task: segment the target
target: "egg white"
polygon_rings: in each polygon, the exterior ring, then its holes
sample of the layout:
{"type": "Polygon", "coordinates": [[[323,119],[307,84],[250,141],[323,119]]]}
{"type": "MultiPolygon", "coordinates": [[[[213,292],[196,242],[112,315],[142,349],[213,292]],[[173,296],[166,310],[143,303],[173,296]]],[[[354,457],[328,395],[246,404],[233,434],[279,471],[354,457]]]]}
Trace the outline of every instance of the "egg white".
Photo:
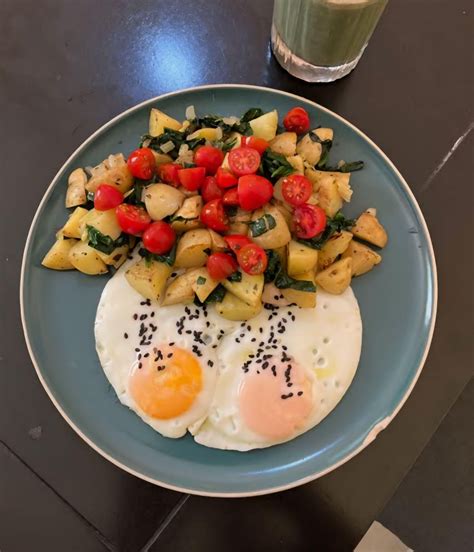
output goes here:
{"type": "MultiPolygon", "coordinates": [[[[360,356],[362,339],[362,324],[358,303],[352,291],[349,287],[344,293],[338,296],[319,291],[316,309],[301,309],[295,306],[285,307],[274,310],[264,310],[256,317],[224,337],[218,348],[219,376],[207,418],[193,433],[196,442],[209,447],[243,451],[270,446],[293,438],[309,430],[319,423],[335,408],[349,387],[356,372],[360,356]],[[312,387],[313,407],[303,426],[294,434],[283,440],[269,439],[258,434],[247,427],[239,410],[239,391],[246,374],[241,367],[256,350],[260,342],[268,343],[272,325],[279,346],[286,345],[288,354],[305,370],[312,387]],[[280,321],[286,330],[281,334],[275,331],[280,321]]],[[[258,369],[259,365],[249,364],[249,374],[258,369]]]]}

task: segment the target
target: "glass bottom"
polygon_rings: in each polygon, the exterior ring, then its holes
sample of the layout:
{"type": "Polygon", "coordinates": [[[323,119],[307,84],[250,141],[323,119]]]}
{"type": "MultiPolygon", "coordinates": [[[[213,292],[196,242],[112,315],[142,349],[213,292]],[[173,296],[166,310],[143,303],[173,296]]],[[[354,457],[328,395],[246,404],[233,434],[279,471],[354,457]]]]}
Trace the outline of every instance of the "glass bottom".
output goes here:
{"type": "Polygon", "coordinates": [[[271,31],[271,43],[273,52],[277,60],[282,67],[293,76],[308,82],[332,82],[345,76],[353,70],[362,56],[365,46],[354,60],[344,64],[336,66],[320,66],[314,65],[295,55],[281,38],[273,23],[271,31]]]}

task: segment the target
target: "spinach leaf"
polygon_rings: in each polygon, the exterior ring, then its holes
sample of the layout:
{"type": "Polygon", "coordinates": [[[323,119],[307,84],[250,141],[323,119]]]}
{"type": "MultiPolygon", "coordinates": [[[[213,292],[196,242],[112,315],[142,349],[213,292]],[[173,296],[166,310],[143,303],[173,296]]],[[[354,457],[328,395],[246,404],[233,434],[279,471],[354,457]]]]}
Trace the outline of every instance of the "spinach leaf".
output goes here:
{"type": "Polygon", "coordinates": [[[265,283],[269,283],[274,281],[277,274],[280,268],[281,263],[279,255],[275,251],[270,249],[271,250],[266,250],[267,257],[268,261],[267,267],[264,273],[264,279],[265,283]]]}
{"type": "Polygon", "coordinates": [[[222,151],[226,153],[229,151],[234,147],[237,142],[237,138],[231,138],[233,139],[228,139],[224,141],[222,140],[214,142],[214,146],[222,150],[222,151]]]}
{"type": "Polygon", "coordinates": [[[220,302],[223,300],[226,293],[226,291],[224,287],[220,284],[208,295],[208,296],[205,301],[202,304],[208,305],[209,303],[220,302]]]}
{"type": "Polygon", "coordinates": [[[207,281],[205,277],[201,276],[200,275],[197,279],[197,285],[204,285],[206,282],[207,281]]]}
{"type": "Polygon", "coordinates": [[[267,149],[263,154],[261,160],[260,171],[262,175],[271,180],[276,180],[281,177],[294,173],[294,169],[284,156],[267,149]]]}
{"type": "Polygon", "coordinates": [[[323,167],[317,166],[319,170],[333,172],[339,172],[346,173],[353,172],[364,169],[364,161],[356,161],[354,162],[343,162],[335,166],[325,166],[323,167]]]}
{"type": "Polygon", "coordinates": [[[250,108],[250,109],[246,111],[242,117],[240,119],[241,122],[248,122],[263,115],[263,110],[259,108],[250,108]]]}
{"type": "Polygon", "coordinates": [[[138,252],[140,256],[146,260],[147,264],[149,264],[153,261],[156,261],[164,263],[170,266],[174,265],[176,254],[177,243],[175,243],[173,247],[168,254],[164,255],[153,254],[144,248],[140,248],[138,252]]]}
{"type": "Polygon", "coordinates": [[[172,215],[168,217],[167,217],[166,221],[170,223],[173,222],[177,221],[187,223],[198,219],[198,217],[187,218],[179,215],[172,215]]]}
{"type": "Polygon", "coordinates": [[[297,241],[314,249],[321,249],[324,244],[328,241],[330,237],[334,234],[350,228],[355,225],[355,220],[346,218],[340,210],[332,219],[328,217],[325,230],[319,235],[309,239],[298,238],[297,241]]]}
{"type": "Polygon", "coordinates": [[[191,140],[187,140],[186,142],[183,142],[188,145],[191,150],[193,150],[197,148],[198,146],[206,144],[205,143],[205,139],[203,138],[195,138],[191,140]]]}
{"type": "Polygon", "coordinates": [[[88,225],[86,227],[88,235],[88,245],[99,251],[109,255],[115,248],[115,241],[109,236],[102,233],[98,230],[92,226],[88,225]]]}
{"type": "Polygon", "coordinates": [[[311,292],[315,292],[316,288],[315,284],[311,281],[305,280],[297,280],[289,276],[283,268],[281,266],[275,278],[275,286],[280,289],[285,289],[289,288],[300,291],[311,292]]]}
{"type": "Polygon", "coordinates": [[[276,222],[273,216],[269,214],[265,214],[259,218],[254,221],[249,223],[249,227],[251,232],[252,237],[257,237],[276,227],[276,222]]]}
{"type": "Polygon", "coordinates": [[[237,214],[238,208],[236,205],[231,205],[229,206],[225,206],[225,211],[228,216],[231,217],[235,216],[237,214]]]}
{"type": "Polygon", "coordinates": [[[242,274],[241,272],[237,270],[229,276],[228,276],[227,280],[231,282],[241,282],[242,278],[242,274]]]}

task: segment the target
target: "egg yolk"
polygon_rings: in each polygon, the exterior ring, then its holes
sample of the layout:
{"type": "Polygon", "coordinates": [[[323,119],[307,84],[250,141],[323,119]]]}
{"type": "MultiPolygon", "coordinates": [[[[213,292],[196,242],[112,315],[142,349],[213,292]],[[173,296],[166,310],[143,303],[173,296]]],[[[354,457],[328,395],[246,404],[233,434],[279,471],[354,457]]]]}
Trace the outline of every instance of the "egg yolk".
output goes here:
{"type": "Polygon", "coordinates": [[[151,348],[147,356],[142,358],[130,377],[129,386],[130,393],[138,407],[150,417],[158,419],[168,419],[176,417],[188,410],[202,389],[202,371],[197,358],[191,353],[181,348],[166,346],[151,348]]]}
{"type": "Polygon", "coordinates": [[[239,392],[239,408],[245,423],[253,432],[270,439],[287,439],[302,428],[313,407],[312,387],[302,368],[298,364],[293,363],[289,373],[286,365],[282,365],[276,358],[268,361],[276,367],[273,372],[269,369],[249,372],[243,380],[239,392]]]}

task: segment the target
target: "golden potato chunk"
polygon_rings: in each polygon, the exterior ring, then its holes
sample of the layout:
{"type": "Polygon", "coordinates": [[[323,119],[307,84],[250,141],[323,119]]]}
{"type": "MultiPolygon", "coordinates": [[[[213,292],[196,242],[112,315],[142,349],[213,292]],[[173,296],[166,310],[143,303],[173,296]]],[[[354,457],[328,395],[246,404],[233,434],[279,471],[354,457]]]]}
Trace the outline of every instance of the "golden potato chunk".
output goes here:
{"type": "Polygon", "coordinates": [[[187,304],[193,302],[195,292],[193,288],[196,278],[195,269],[191,269],[178,276],[169,283],[165,293],[162,305],[165,306],[176,304],[187,304]]]}
{"type": "Polygon", "coordinates": [[[379,254],[374,251],[367,246],[354,240],[352,240],[344,253],[343,252],[342,258],[352,257],[352,276],[358,276],[370,271],[373,267],[381,262],[382,258],[379,254]]]}
{"type": "Polygon", "coordinates": [[[112,240],[116,240],[121,235],[122,231],[120,227],[115,213],[115,209],[111,209],[106,211],[99,211],[95,209],[92,209],[80,219],[79,225],[81,233],[81,240],[88,242],[88,237],[87,226],[91,226],[106,236],[109,236],[112,240]]]}
{"type": "Polygon", "coordinates": [[[261,297],[263,292],[264,282],[264,275],[257,275],[253,276],[241,271],[242,277],[241,281],[232,282],[227,279],[222,281],[222,285],[231,293],[246,303],[254,306],[261,301],[261,297]]]}
{"type": "Polygon", "coordinates": [[[87,191],[95,193],[99,184],[106,183],[115,187],[124,194],[133,187],[134,179],[128,168],[126,161],[123,154],[111,154],[109,157],[91,170],[92,175],[85,185],[87,191]]]}
{"type": "Polygon", "coordinates": [[[173,216],[171,224],[172,227],[178,234],[201,227],[202,225],[199,218],[203,203],[202,197],[199,194],[185,199],[182,205],[173,216]]]}
{"type": "Polygon", "coordinates": [[[291,239],[291,235],[285,218],[277,207],[272,205],[268,205],[261,209],[254,211],[251,218],[253,222],[258,221],[266,221],[265,223],[267,230],[263,233],[259,235],[255,235],[257,231],[255,225],[251,225],[249,235],[253,241],[265,249],[275,249],[287,245],[291,239]],[[267,214],[272,218],[264,218],[267,214]]]}
{"type": "Polygon", "coordinates": [[[333,263],[347,248],[353,236],[351,232],[345,231],[341,231],[341,232],[333,234],[320,250],[318,261],[318,266],[319,270],[323,270],[333,263]]]}
{"type": "Polygon", "coordinates": [[[366,211],[360,215],[356,222],[355,226],[351,230],[354,236],[382,248],[387,244],[388,238],[387,234],[384,228],[377,219],[376,214],[366,211]]]}
{"type": "Polygon", "coordinates": [[[298,143],[296,149],[296,153],[302,157],[309,165],[314,165],[318,163],[320,159],[322,151],[322,147],[320,143],[312,140],[308,132],[298,143]]]}
{"type": "Polygon", "coordinates": [[[106,265],[110,265],[117,269],[124,263],[127,258],[129,251],[129,244],[124,244],[124,245],[117,247],[109,254],[104,253],[97,250],[99,257],[103,260],[106,265]]]}
{"type": "Polygon", "coordinates": [[[150,216],[154,220],[161,220],[166,217],[175,214],[180,209],[183,204],[185,197],[183,193],[172,186],[166,184],[158,183],[146,187],[143,195],[146,208],[150,216]]]}
{"type": "Polygon", "coordinates": [[[81,241],[77,241],[69,252],[69,260],[74,267],[81,272],[90,275],[95,275],[107,273],[107,267],[104,262],[99,256],[98,251],[81,241]]]}
{"type": "Polygon", "coordinates": [[[67,208],[75,207],[83,204],[87,202],[86,188],[85,188],[87,181],[87,176],[83,169],[79,168],[73,171],[69,176],[68,180],[65,204],[67,208]]]}
{"type": "Polygon", "coordinates": [[[210,229],[208,229],[211,240],[211,248],[212,252],[222,252],[229,248],[228,247],[227,244],[222,236],[216,232],[210,229]]]}
{"type": "Polygon", "coordinates": [[[319,253],[318,250],[311,248],[292,239],[288,245],[288,264],[287,269],[290,276],[294,277],[300,274],[309,272],[314,270],[318,261],[318,257],[319,253]]]}
{"type": "Polygon", "coordinates": [[[151,150],[155,159],[156,165],[158,166],[162,164],[169,163],[173,163],[173,161],[172,157],[167,154],[161,153],[154,150],[151,150]]]}
{"type": "Polygon", "coordinates": [[[154,137],[161,135],[166,127],[174,130],[179,130],[181,127],[181,122],[180,122],[161,111],[153,107],[150,112],[149,125],[149,134],[154,137]]]}
{"type": "Polygon", "coordinates": [[[168,278],[172,270],[167,264],[156,261],[149,261],[145,259],[140,259],[126,271],[125,276],[128,282],[139,294],[148,299],[155,301],[159,301],[163,293],[168,278]]]}
{"type": "Polygon", "coordinates": [[[208,229],[197,229],[189,231],[182,235],[177,246],[175,265],[178,268],[183,268],[200,267],[205,265],[208,257],[206,250],[211,249],[211,238],[208,229]]]}
{"type": "Polygon", "coordinates": [[[80,207],[76,207],[76,209],[72,212],[64,226],[61,231],[64,237],[71,238],[80,239],[82,234],[81,227],[81,222],[84,216],[87,215],[88,211],[87,209],[80,207]]]}
{"type": "Polygon", "coordinates": [[[303,158],[299,155],[295,155],[287,157],[287,160],[295,170],[295,174],[304,174],[304,162],[303,158]]]}
{"type": "Polygon", "coordinates": [[[192,284],[192,288],[198,298],[202,302],[204,302],[213,290],[219,285],[219,281],[213,279],[209,274],[207,268],[203,267],[194,270],[194,280],[192,284]]]}
{"type": "Polygon", "coordinates": [[[347,257],[336,262],[321,272],[316,275],[316,284],[321,286],[326,292],[333,294],[342,294],[350,284],[351,280],[352,262],[352,257],[347,257]]]}
{"type": "Polygon", "coordinates": [[[275,138],[278,125],[278,112],[275,110],[264,114],[259,117],[254,119],[249,122],[249,124],[252,129],[254,136],[270,141],[275,138]]]}
{"type": "Polygon", "coordinates": [[[240,299],[231,293],[227,293],[221,303],[216,303],[215,308],[217,313],[226,319],[234,321],[245,321],[255,317],[260,313],[263,307],[262,303],[260,301],[253,305],[250,305],[240,299]]]}
{"type": "Polygon", "coordinates": [[[69,254],[73,246],[78,242],[72,239],[63,239],[61,238],[56,241],[42,260],[42,265],[49,269],[58,270],[70,270],[75,268],[69,258],[69,254]]]}
{"type": "Polygon", "coordinates": [[[276,135],[274,139],[270,143],[270,149],[275,152],[281,154],[285,156],[294,156],[296,151],[297,134],[294,132],[283,132],[283,133],[276,135]]]}
{"type": "MultiPolygon", "coordinates": [[[[290,304],[293,303],[302,308],[314,308],[316,305],[316,291],[313,292],[309,291],[302,291],[289,288],[279,290],[283,296],[290,304]]],[[[310,269],[310,271],[300,274],[293,276],[294,280],[305,281],[309,281],[314,283],[314,271],[310,269]]]]}

